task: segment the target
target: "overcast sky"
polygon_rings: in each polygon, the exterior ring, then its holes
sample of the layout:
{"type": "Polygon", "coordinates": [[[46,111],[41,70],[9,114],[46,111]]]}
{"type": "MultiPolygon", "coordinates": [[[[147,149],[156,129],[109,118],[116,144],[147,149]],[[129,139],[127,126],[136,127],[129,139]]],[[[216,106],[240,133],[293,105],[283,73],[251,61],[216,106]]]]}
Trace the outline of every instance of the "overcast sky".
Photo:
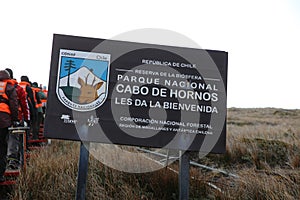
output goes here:
{"type": "MultiPolygon", "coordinates": [[[[296,0],[265,0],[235,1],[231,0],[221,1],[212,0],[196,1],[157,0],[145,1],[138,0],[130,1],[88,1],[31,1],[1,1],[0,6],[1,27],[0,38],[0,68],[12,67],[17,81],[21,75],[27,75],[31,81],[44,85],[48,85],[52,43],[52,38],[54,33],[109,39],[129,31],[148,28],[169,30],[185,36],[203,48],[227,51],[229,56],[228,69],[228,107],[275,107],[279,108],[300,109],[300,49],[300,3],[296,0]]],[[[176,40],[173,45],[177,45],[176,40]]]]}

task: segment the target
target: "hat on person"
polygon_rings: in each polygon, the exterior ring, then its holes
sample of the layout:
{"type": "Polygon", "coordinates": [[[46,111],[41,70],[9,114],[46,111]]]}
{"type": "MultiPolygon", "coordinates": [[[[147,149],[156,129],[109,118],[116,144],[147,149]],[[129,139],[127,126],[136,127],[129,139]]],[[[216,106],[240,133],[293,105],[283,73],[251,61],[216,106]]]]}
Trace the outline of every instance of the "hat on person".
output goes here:
{"type": "Polygon", "coordinates": [[[32,86],[37,88],[38,87],[38,83],[36,82],[34,82],[33,81],[32,86]]]}
{"type": "Polygon", "coordinates": [[[13,79],[13,71],[9,68],[4,69],[9,73],[11,79],[13,79]]]}
{"type": "Polygon", "coordinates": [[[24,81],[29,83],[29,78],[26,76],[21,76],[21,81],[24,81]]]}
{"type": "Polygon", "coordinates": [[[6,80],[10,79],[10,76],[8,71],[4,70],[0,70],[0,80],[6,80]]]}

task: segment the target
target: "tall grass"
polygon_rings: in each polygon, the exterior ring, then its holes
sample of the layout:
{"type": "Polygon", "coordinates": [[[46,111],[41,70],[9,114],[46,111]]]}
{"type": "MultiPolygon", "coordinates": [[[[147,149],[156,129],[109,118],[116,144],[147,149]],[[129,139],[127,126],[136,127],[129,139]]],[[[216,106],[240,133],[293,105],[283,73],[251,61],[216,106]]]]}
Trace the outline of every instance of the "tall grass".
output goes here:
{"type": "MultiPolygon", "coordinates": [[[[51,145],[38,152],[33,152],[26,170],[26,172],[22,173],[15,188],[14,194],[12,194],[12,199],[74,199],[76,194],[77,180],[76,181],[78,167],[79,147],[78,142],[53,141],[51,145]]],[[[121,172],[107,167],[97,160],[90,156],[89,163],[88,179],[86,197],[88,199],[168,199],[173,196],[176,197],[178,192],[177,185],[177,175],[172,172],[165,169],[153,173],[135,174],[121,172]]]]}
{"type": "Polygon", "coordinates": [[[77,144],[73,142],[64,142],[54,141],[53,145],[49,146],[42,150],[38,151],[34,151],[31,153],[30,160],[26,169],[19,178],[15,188],[14,199],[70,199],[74,198],[74,190],[76,183],[76,178],[78,154],[79,149],[77,144]]]}

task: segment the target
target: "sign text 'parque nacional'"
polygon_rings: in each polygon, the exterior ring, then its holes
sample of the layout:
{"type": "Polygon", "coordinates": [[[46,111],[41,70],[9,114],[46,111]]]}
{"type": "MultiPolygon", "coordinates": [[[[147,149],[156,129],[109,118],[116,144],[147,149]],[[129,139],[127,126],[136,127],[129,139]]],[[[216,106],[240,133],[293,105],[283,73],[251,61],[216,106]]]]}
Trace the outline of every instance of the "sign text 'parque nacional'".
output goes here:
{"type": "Polygon", "coordinates": [[[89,141],[94,142],[152,147],[220,153],[225,152],[226,138],[226,98],[227,76],[227,53],[223,51],[208,50],[178,47],[128,42],[62,35],[54,34],[48,93],[47,112],[45,122],[45,136],[49,138],[89,141]]]}

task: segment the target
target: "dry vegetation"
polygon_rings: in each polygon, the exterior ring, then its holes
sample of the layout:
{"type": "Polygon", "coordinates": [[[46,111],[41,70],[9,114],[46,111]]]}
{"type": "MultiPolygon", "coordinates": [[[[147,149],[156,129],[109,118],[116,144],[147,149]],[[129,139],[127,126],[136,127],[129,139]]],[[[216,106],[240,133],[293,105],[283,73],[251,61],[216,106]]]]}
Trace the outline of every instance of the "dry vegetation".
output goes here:
{"type": "Polygon", "coordinates": [[[237,109],[233,108],[228,110],[228,118],[227,151],[225,155],[210,155],[200,161],[200,162],[222,168],[239,175],[240,178],[227,180],[228,178],[220,183],[223,178],[217,179],[215,184],[220,186],[223,192],[216,195],[219,199],[296,199],[300,199],[300,110],[287,110],[266,108],[264,109],[237,109]]]}
{"type": "MultiPolygon", "coordinates": [[[[197,153],[193,153],[192,158],[199,163],[227,171],[239,176],[239,178],[228,176],[199,168],[191,167],[191,175],[195,179],[191,179],[190,192],[190,199],[295,199],[300,199],[300,110],[287,110],[266,108],[262,109],[242,109],[230,108],[228,112],[227,152],[223,155],[216,155],[210,154],[200,159],[197,153]],[[212,184],[218,187],[213,189],[212,184]]],[[[54,141],[47,148],[31,157],[26,172],[22,174],[11,195],[11,199],[75,199],[76,181],[79,152],[79,142],[61,141],[54,141]]],[[[155,172],[138,174],[126,173],[115,170],[90,157],[89,164],[87,195],[86,199],[178,199],[178,177],[176,173],[165,168],[155,172]]],[[[174,169],[178,168],[178,162],[170,165],[174,169]]]]}

